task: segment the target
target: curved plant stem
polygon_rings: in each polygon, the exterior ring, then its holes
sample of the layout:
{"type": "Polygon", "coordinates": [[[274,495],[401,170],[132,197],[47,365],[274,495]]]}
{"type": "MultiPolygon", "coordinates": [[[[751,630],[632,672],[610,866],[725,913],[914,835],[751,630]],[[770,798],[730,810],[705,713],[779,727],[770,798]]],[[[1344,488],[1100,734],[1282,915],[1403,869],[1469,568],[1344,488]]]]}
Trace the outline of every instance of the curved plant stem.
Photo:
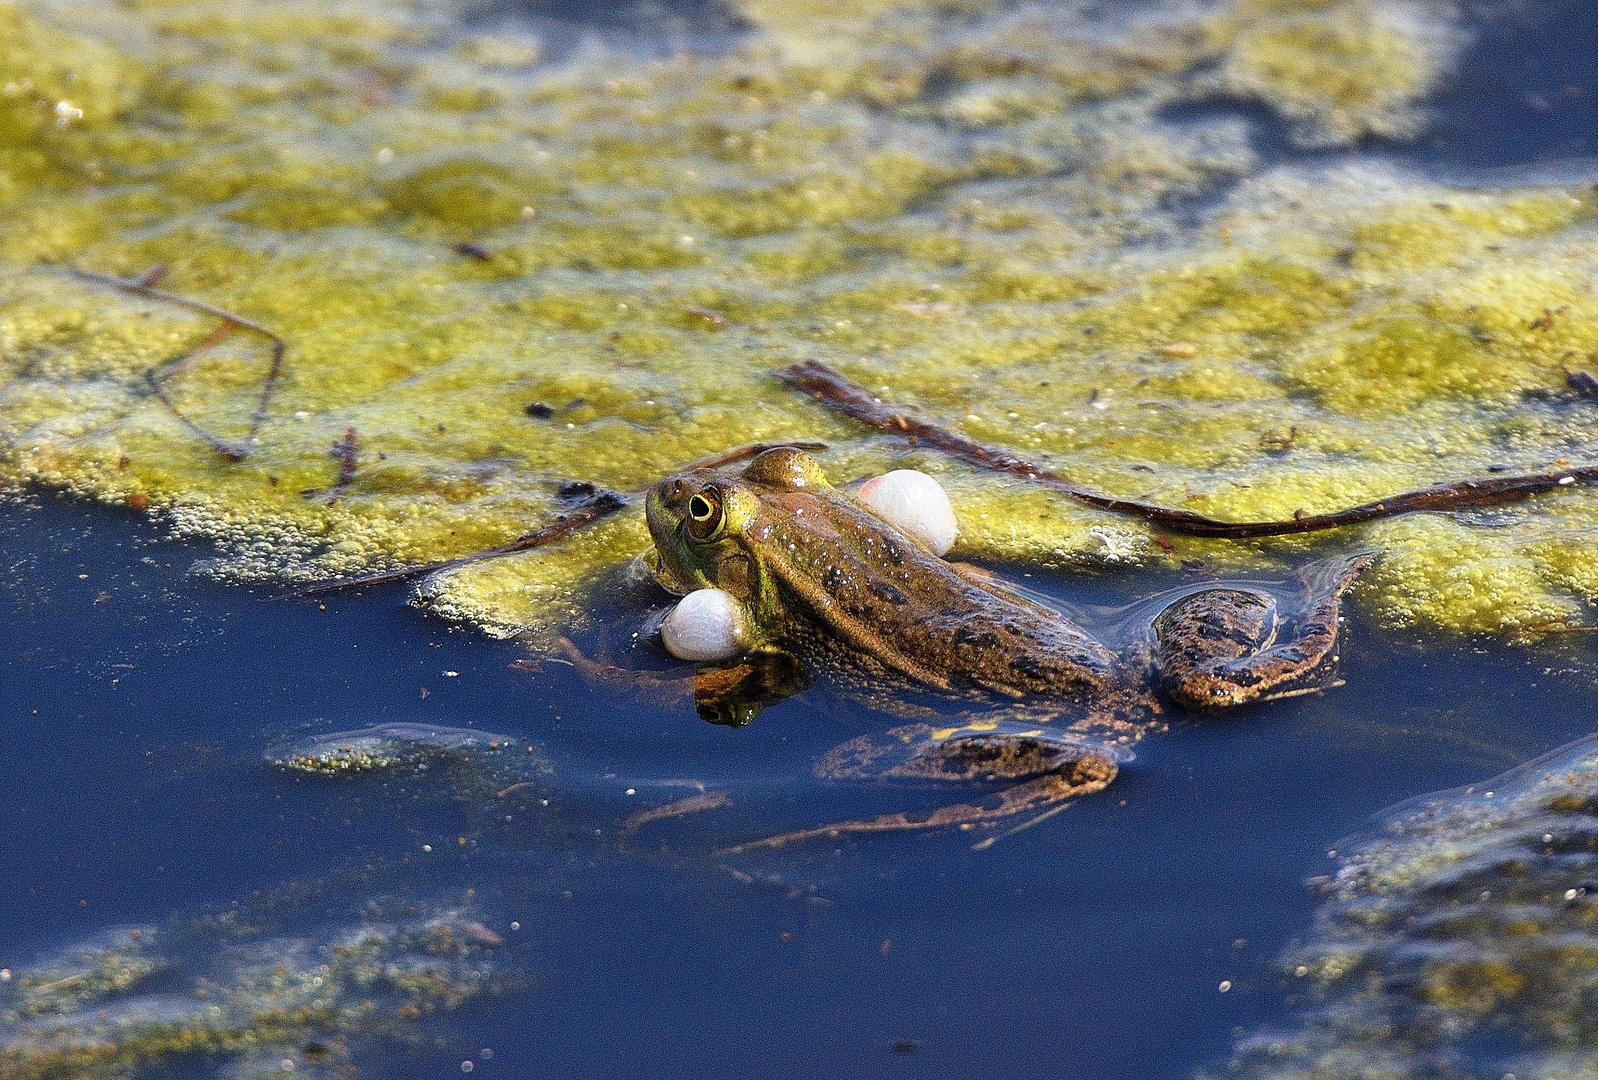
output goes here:
{"type": "Polygon", "coordinates": [[[777,372],[778,379],[808,394],[825,407],[875,429],[942,452],[985,469],[1007,473],[1058,490],[1079,501],[1107,511],[1139,517],[1170,533],[1214,538],[1243,539],[1324,531],[1415,512],[1443,512],[1510,502],[1566,486],[1598,482],[1598,464],[1531,474],[1466,479],[1435,487],[1399,493],[1384,499],[1337,511],[1273,521],[1230,522],[1179,509],[1112,496],[1075,483],[1040,464],[992,448],[918,418],[876,396],[819,361],[808,360],[777,372]]]}

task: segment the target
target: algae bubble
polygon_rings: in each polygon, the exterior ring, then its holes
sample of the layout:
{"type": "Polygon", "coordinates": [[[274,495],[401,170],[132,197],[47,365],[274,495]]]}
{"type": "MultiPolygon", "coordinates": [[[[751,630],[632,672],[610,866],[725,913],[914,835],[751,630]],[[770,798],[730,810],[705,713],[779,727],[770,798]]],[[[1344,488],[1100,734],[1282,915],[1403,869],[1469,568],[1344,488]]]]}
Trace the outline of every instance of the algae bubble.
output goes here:
{"type": "Polygon", "coordinates": [[[1239,1044],[1229,1075],[1282,1077],[1463,1076],[1541,1078],[1588,1076],[1598,1069],[1598,1031],[1592,1012],[1598,951],[1598,735],[1578,741],[1493,780],[1408,802],[1387,813],[1371,835],[1336,846],[1340,863],[1335,876],[1316,883],[1328,896],[1308,944],[1285,959],[1292,979],[1314,993],[1294,1025],[1249,1036],[1239,1044]]]}
{"type": "MultiPolygon", "coordinates": [[[[1586,182],[1452,184],[1367,152],[1420,133],[1469,36],[1468,17],[1449,3],[1399,0],[1155,0],[1137,5],[736,0],[715,47],[637,49],[616,35],[575,50],[546,49],[534,30],[475,24],[466,5],[399,6],[367,0],[177,0],[106,5],[13,0],[0,5],[6,67],[0,127],[0,477],[11,486],[41,484],[161,516],[175,534],[218,541],[221,577],[304,580],[438,560],[495,547],[561,514],[568,480],[633,492],[691,460],[751,442],[826,439],[830,474],[846,479],[908,466],[938,475],[961,514],[959,556],[1060,566],[1204,559],[1236,567],[1305,541],[1237,546],[1173,539],[852,428],[779,385],[772,372],[811,356],[947,425],[1110,492],[1238,519],[1326,510],[1449,479],[1591,457],[1598,407],[1563,387],[1598,350],[1598,197],[1586,182]],[[66,264],[133,279],[163,265],[162,289],[237,313],[287,342],[279,375],[264,341],[189,308],[108,288],[62,270],[66,264]],[[1334,157],[1264,159],[1254,136],[1261,109],[1300,146],[1342,148],[1334,157]]],[[[1598,590],[1591,549],[1598,499],[1574,490],[1540,500],[1504,529],[1443,517],[1382,523],[1352,539],[1389,554],[1355,599],[1385,623],[1529,637],[1584,621],[1598,590]]],[[[596,590],[648,544],[640,515],[629,512],[544,549],[461,569],[428,587],[437,613],[543,645],[594,617],[596,590]]]]}

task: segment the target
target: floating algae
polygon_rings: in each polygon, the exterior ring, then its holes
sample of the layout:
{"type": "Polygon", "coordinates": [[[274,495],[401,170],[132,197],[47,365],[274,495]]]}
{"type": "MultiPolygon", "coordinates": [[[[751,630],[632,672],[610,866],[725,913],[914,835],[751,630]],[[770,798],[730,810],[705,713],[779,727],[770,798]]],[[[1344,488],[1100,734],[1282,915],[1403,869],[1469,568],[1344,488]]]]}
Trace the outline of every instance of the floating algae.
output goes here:
{"type": "Polygon", "coordinates": [[[1483,1077],[1545,1078],[1591,1076],[1598,1072],[1598,1028],[1592,1006],[1598,991],[1598,737],[1589,737],[1491,781],[1409,802],[1391,811],[1371,837],[1338,848],[1341,868],[1323,886],[1329,895],[1309,944],[1286,961],[1292,973],[1313,988],[1315,997],[1297,1027],[1253,1035],[1241,1043],[1229,1074],[1288,1078],[1483,1077]]]}
{"type": "MultiPolygon", "coordinates": [[[[1451,7],[1386,0],[1115,4],[738,2],[730,7],[743,29],[721,50],[648,58],[612,40],[561,57],[512,31],[474,32],[458,11],[345,0],[205,0],[97,5],[0,3],[5,64],[0,128],[0,475],[157,513],[178,533],[220,541],[222,576],[312,578],[443,559],[499,545],[561,513],[564,480],[634,491],[686,461],[752,441],[825,438],[833,476],[861,476],[903,465],[939,474],[962,516],[961,556],[1062,565],[1200,558],[1241,565],[1266,546],[1153,541],[1147,529],[883,440],[815,409],[770,374],[812,355],[973,438],[1043,459],[1085,485],[1219,516],[1258,518],[1328,510],[1451,478],[1591,458],[1598,408],[1564,390],[1565,371],[1598,353],[1598,198],[1587,185],[1459,188],[1357,155],[1329,163],[1263,165],[1231,103],[1243,97],[1276,113],[1307,146],[1413,133],[1465,40],[1451,7]],[[165,263],[164,288],[238,312],[289,341],[283,376],[246,460],[225,460],[175,413],[231,445],[249,434],[270,357],[248,334],[217,340],[153,394],[142,373],[212,338],[217,320],[73,278],[62,262],[132,277],[165,263]]],[[[1598,499],[1575,490],[1542,499],[1503,529],[1432,517],[1367,526],[1356,541],[1388,552],[1358,598],[1386,623],[1532,635],[1581,621],[1598,588],[1591,550],[1598,499]]],[[[545,640],[592,617],[594,588],[648,544],[639,514],[624,514],[544,549],[465,568],[431,584],[423,602],[449,617],[545,640]]]]}
{"type": "Polygon", "coordinates": [[[321,853],[319,869],[307,879],[260,891],[226,908],[179,915],[159,925],[111,930],[8,969],[0,985],[0,1075],[9,1079],[164,1076],[189,1066],[244,1077],[296,1071],[337,1077],[396,1048],[423,1047],[448,1034],[441,1017],[468,1001],[525,983],[526,958],[515,953],[507,932],[520,928],[503,913],[508,903],[530,921],[542,899],[558,888],[567,851],[554,841],[568,831],[548,801],[547,762],[520,739],[475,730],[415,724],[392,724],[298,740],[270,751],[266,757],[289,773],[348,778],[327,791],[336,805],[381,800],[382,817],[431,842],[383,855],[361,850],[321,853]]]}
{"type": "MultiPolygon", "coordinates": [[[[373,899],[361,903],[348,922],[270,931],[297,902],[323,898],[319,889],[304,897],[283,895],[254,900],[222,915],[178,919],[169,927],[122,930],[13,972],[0,990],[0,1075],[16,1080],[74,1077],[127,1077],[160,1073],[182,1062],[228,1067],[229,1076],[258,1076],[294,1070],[328,1076],[349,1075],[352,1057],[381,1040],[418,1043],[426,1036],[428,1019],[507,984],[494,962],[505,939],[470,908],[409,899],[373,899]]],[[[308,923],[315,909],[296,914],[308,923]]]]}
{"type": "Polygon", "coordinates": [[[18,1018],[37,1019],[77,1012],[110,996],[121,993],[160,970],[162,965],[150,948],[157,930],[152,927],[137,927],[102,934],[98,939],[82,943],[13,976],[9,1007],[18,1018]]]}
{"type": "Polygon", "coordinates": [[[470,729],[406,723],[396,723],[314,736],[267,750],[267,758],[290,771],[333,776],[365,772],[424,771],[437,766],[470,766],[475,758],[480,766],[485,758],[504,758],[512,753],[532,755],[533,749],[514,737],[470,729]]]}

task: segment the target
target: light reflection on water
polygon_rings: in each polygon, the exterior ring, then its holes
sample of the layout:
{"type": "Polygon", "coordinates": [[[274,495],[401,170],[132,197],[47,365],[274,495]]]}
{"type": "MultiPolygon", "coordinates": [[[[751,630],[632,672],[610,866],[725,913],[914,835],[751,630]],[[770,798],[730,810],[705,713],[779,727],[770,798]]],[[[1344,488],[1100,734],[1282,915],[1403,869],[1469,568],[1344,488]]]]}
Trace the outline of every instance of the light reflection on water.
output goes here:
{"type": "MultiPolygon", "coordinates": [[[[808,775],[815,757],[866,726],[888,722],[815,690],[773,708],[744,730],[705,725],[686,705],[591,691],[558,663],[533,676],[511,670],[514,648],[445,629],[402,606],[398,590],[313,604],[275,602],[183,577],[190,551],[174,544],[143,545],[151,529],[109,512],[45,502],[6,510],[0,562],[5,568],[4,789],[23,794],[0,821],[0,963],[19,969],[35,954],[110,928],[275,901],[288,882],[324,882],[315,902],[282,900],[282,928],[338,925],[372,897],[414,897],[438,905],[470,897],[476,917],[508,939],[495,965],[526,976],[438,1022],[439,1043],[391,1044],[355,1056],[374,1071],[450,1068],[487,1046],[483,1075],[637,1075],[1176,1076],[1225,1058],[1234,1034],[1283,1015],[1284,988],[1272,958],[1308,926],[1315,904],[1301,880],[1326,866],[1325,843],[1360,828],[1370,812],[1415,793],[1472,781],[1587,732],[1591,678],[1542,674],[1550,659],[1466,644],[1423,650],[1353,619],[1343,655],[1347,687],[1214,720],[1185,722],[1149,740],[1113,787],[1043,825],[976,853],[961,834],[885,838],[723,859],[714,847],[785,828],[937,800],[936,792],[823,784],[808,775]],[[538,793],[508,808],[491,793],[416,777],[346,781],[289,777],[262,758],[269,743],[301,733],[401,722],[459,725],[528,738],[555,766],[538,793]],[[613,832],[638,807],[678,799],[695,779],[730,794],[730,806],[647,826],[619,850],[613,832]]],[[[1115,581],[1030,580],[1089,604],[1131,600],[1151,584],[1130,575],[1115,581]]]]}

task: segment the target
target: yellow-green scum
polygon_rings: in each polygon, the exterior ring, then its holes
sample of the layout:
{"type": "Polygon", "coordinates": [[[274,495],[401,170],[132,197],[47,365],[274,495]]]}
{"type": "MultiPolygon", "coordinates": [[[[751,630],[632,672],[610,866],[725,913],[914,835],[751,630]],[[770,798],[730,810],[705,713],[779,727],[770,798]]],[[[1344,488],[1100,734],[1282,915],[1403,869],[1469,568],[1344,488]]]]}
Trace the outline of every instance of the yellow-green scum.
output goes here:
{"type": "MultiPolygon", "coordinates": [[[[839,480],[909,459],[944,476],[963,516],[963,555],[1058,565],[1194,557],[1243,564],[1255,547],[1179,541],[1167,552],[1142,526],[885,442],[815,408],[770,377],[776,368],[812,356],[970,436],[1045,459],[1083,483],[1221,516],[1248,518],[1324,510],[1495,467],[1588,459],[1598,406],[1563,392],[1565,372],[1598,354],[1598,198],[1589,187],[1456,188],[1376,163],[1262,168],[1237,117],[1169,121],[1166,106],[1251,96],[1318,145],[1407,132],[1461,48],[1448,8],[1372,1],[1144,5],[1135,15],[992,3],[738,4],[746,29],[716,48],[647,57],[626,41],[561,55],[526,35],[463,29],[458,10],[351,0],[153,0],[89,6],[34,0],[0,8],[0,473],[157,513],[178,532],[222,541],[226,575],[322,576],[454,556],[495,546],[555,516],[564,479],[635,490],[689,460],[747,442],[824,438],[839,480]],[[64,264],[131,276],[165,263],[164,288],[239,312],[288,340],[283,377],[249,458],[233,463],[194,436],[150,393],[142,374],[208,337],[216,321],[74,278],[64,264]],[[359,445],[354,483],[336,493],[338,444],[353,427],[359,445]]],[[[1361,595],[1388,623],[1529,635],[1582,619],[1598,588],[1590,551],[1598,501],[1578,490],[1539,500],[1500,529],[1446,517],[1390,522],[1334,542],[1380,545],[1389,555],[1361,595]]],[[[545,550],[462,569],[427,590],[434,609],[500,632],[546,634],[588,618],[587,590],[646,546],[640,521],[627,516],[545,550]]],[[[261,342],[236,333],[166,384],[178,409],[226,441],[246,436],[268,360],[261,342]]]]}

